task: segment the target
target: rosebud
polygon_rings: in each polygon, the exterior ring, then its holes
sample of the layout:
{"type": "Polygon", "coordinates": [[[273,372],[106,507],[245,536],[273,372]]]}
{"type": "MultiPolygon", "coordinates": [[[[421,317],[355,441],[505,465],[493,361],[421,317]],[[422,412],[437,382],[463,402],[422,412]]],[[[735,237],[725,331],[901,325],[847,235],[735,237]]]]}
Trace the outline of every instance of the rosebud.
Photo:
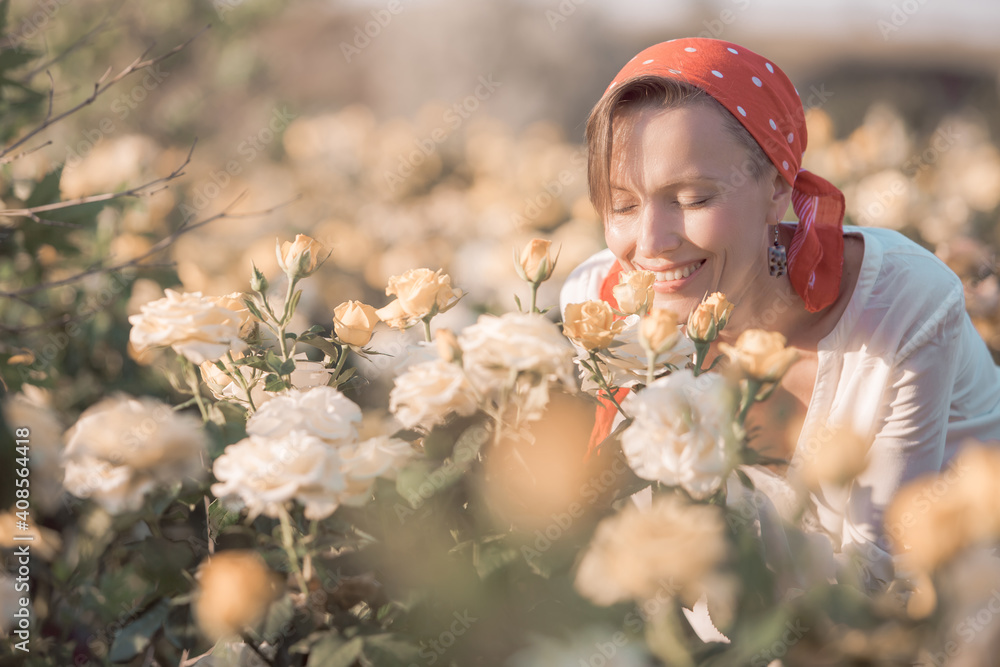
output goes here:
{"type": "Polygon", "coordinates": [[[723,343],[718,344],[720,351],[727,355],[733,363],[737,364],[740,371],[748,378],[762,382],[778,382],[788,369],[798,359],[798,351],[786,347],[786,339],[782,334],[758,329],[750,329],[741,333],[734,346],[723,343]]]}
{"type": "Polygon", "coordinates": [[[232,550],[218,553],[212,556],[200,567],[198,577],[199,581],[193,611],[199,628],[205,637],[214,642],[224,638],[237,636],[248,627],[254,628],[263,620],[271,603],[281,595],[282,587],[279,579],[267,566],[259,554],[253,551],[232,550]]]}
{"type": "Polygon", "coordinates": [[[662,308],[652,308],[639,324],[639,340],[644,349],[656,356],[672,348],[680,338],[679,324],[677,315],[672,311],[662,308]]]}
{"type": "Polygon", "coordinates": [[[520,277],[530,283],[539,284],[550,278],[553,272],[558,255],[554,258],[551,253],[551,240],[536,238],[528,242],[520,254],[515,251],[515,267],[520,277]]]}
{"type": "Polygon", "coordinates": [[[728,301],[723,293],[715,292],[705,298],[690,314],[687,325],[687,336],[693,340],[701,342],[710,342],[716,339],[719,333],[726,325],[733,309],[733,304],[728,301]]]}
{"type": "Polygon", "coordinates": [[[340,304],[335,308],[333,317],[335,334],[339,340],[346,344],[358,347],[364,347],[371,339],[374,327],[379,320],[378,316],[374,307],[360,302],[351,300],[340,304]]]}
{"type": "Polygon", "coordinates": [[[643,313],[651,307],[655,294],[653,288],[655,277],[654,272],[643,270],[621,271],[619,278],[619,284],[614,286],[612,290],[620,311],[626,314],[643,313]]]}
{"type": "Polygon", "coordinates": [[[257,292],[263,294],[268,290],[269,284],[264,274],[258,269],[252,261],[252,274],[250,284],[252,289],[257,292]]]}
{"type": "Polygon", "coordinates": [[[276,253],[278,264],[287,275],[301,278],[309,275],[316,269],[320,259],[320,255],[324,254],[325,248],[317,240],[302,234],[297,234],[293,242],[276,243],[276,253]]]}
{"type": "Polygon", "coordinates": [[[398,299],[376,312],[382,320],[398,328],[404,328],[413,324],[427,316],[447,311],[455,305],[463,296],[462,291],[451,287],[449,275],[443,273],[440,269],[435,272],[425,268],[410,270],[399,276],[391,276],[385,293],[390,296],[395,295],[398,299]]]}
{"type": "Polygon", "coordinates": [[[610,305],[604,301],[588,301],[583,303],[570,304],[566,306],[563,327],[563,333],[572,340],[588,350],[607,348],[624,326],[624,321],[616,321],[610,305]]]}

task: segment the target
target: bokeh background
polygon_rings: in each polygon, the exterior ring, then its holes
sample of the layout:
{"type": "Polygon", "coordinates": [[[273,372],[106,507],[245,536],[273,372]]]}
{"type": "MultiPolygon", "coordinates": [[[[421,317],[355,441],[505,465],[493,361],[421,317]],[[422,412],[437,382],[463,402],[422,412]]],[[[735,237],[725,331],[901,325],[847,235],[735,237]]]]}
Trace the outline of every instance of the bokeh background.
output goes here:
{"type": "Polygon", "coordinates": [[[639,49],[665,39],[695,35],[725,38],[761,52],[780,64],[794,81],[808,110],[810,140],[805,165],[841,186],[847,195],[849,223],[896,228],[939,253],[967,281],[970,312],[992,349],[1000,350],[1000,290],[995,273],[1000,176],[998,77],[1000,69],[1000,5],[986,0],[904,0],[797,2],[790,0],[641,1],[541,0],[462,2],[455,0],[170,0],[53,0],[13,3],[10,30],[52,57],[74,46],[60,61],[31,72],[44,89],[47,68],[53,75],[56,108],[79,102],[108,67],[121,68],[149,47],[154,56],[197,34],[191,45],[151,71],[134,75],[46,134],[54,144],[12,165],[12,177],[27,184],[64,162],[61,189],[66,198],[121,188],[172,171],[198,138],[193,160],[183,177],[155,196],[103,211],[100,227],[114,260],[136,256],[184,221],[214,214],[245,193],[235,210],[254,211],[289,202],[269,215],[221,220],[182,238],[170,252],[176,273],[137,280],[128,310],[161,295],[165,282],[215,295],[246,289],[252,259],[267,273],[275,273],[274,240],[308,232],[334,251],[300,308],[304,318],[326,323],[335,305],[349,298],[384,306],[387,277],[417,267],[444,268],[470,296],[440,322],[462,327],[483,310],[510,310],[521,285],[511,266],[510,251],[535,235],[551,238],[563,247],[556,279],[544,287],[540,302],[555,304],[559,282],[577,262],[604,246],[598,220],[587,199],[582,139],[586,115],[616,71],[639,49]]]}

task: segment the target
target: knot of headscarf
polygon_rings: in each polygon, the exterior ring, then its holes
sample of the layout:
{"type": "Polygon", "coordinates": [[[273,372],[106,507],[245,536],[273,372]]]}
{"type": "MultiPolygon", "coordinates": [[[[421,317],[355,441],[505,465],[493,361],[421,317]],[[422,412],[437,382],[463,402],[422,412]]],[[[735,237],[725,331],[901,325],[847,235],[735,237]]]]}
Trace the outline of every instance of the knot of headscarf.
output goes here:
{"type": "Polygon", "coordinates": [[[788,250],[788,277],[809,311],[815,312],[832,304],[839,294],[843,256],[842,223],[845,209],[843,193],[828,181],[799,167],[808,141],[803,107],[797,91],[784,73],[770,61],[746,48],[726,41],[701,38],[687,38],[669,41],[649,47],[638,54],[622,68],[605,92],[636,76],[653,75],[684,81],[705,91],[726,108],[752,135],[786,182],[792,186],[792,207],[800,220],[788,250]]]}

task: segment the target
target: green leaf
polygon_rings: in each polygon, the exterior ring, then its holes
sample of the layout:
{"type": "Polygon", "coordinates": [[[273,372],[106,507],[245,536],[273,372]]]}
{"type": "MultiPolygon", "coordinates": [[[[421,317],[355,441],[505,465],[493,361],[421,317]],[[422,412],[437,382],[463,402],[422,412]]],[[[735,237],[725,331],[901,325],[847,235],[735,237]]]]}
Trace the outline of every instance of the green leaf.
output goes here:
{"type": "Polygon", "coordinates": [[[165,599],[161,599],[135,620],[124,627],[115,639],[111,647],[108,658],[113,662],[128,662],[147,648],[151,641],[153,635],[161,628],[169,613],[169,602],[165,599]]]}
{"type": "Polygon", "coordinates": [[[249,367],[265,371],[270,370],[267,362],[264,357],[256,356],[249,356],[236,359],[233,363],[234,366],[249,366],[249,367]]]}
{"type": "Polygon", "coordinates": [[[300,299],[302,295],[302,290],[297,290],[292,297],[292,298],[287,311],[290,318],[297,308],[300,299]]]}
{"type": "Polygon", "coordinates": [[[14,69],[30,62],[36,58],[38,53],[26,49],[14,48],[0,51],[0,71],[14,69]]]}
{"type": "Polygon", "coordinates": [[[364,643],[361,637],[357,637],[345,642],[341,637],[331,634],[315,644],[311,652],[306,667],[351,667],[360,656],[364,647],[364,643]]]}
{"type": "Polygon", "coordinates": [[[751,479],[747,476],[745,472],[738,468],[736,468],[735,471],[742,484],[748,489],[753,490],[755,489],[755,486],[751,479]]]}
{"type": "Polygon", "coordinates": [[[269,392],[278,392],[283,391],[286,387],[285,383],[278,375],[272,374],[267,374],[264,379],[265,384],[264,389],[269,392]]]}
{"type": "Polygon", "coordinates": [[[514,298],[515,302],[517,306],[519,312],[523,312],[523,310],[521,302],[518,296],[515,293],[514,298]]]}
{"type": "Polygon", "coordinates": [[[261,635],[271,645],[282,643],[293,630],[293,620],[295,616],[295,608],[290,595],[285,595],[270,606],[263,624],[261,635]]]}
{"type": "Polygon", "coordinates": [[[365,637],[364,646],[364,655],[374,667],[407,667],[419,661],[419,647],[412,643],[403,640],[396,635],[390,634],[382,634],[365,637]]]}
{"type": "Polygon", "coordinates": [[[279,375],[288,375],[292,373],[295,369],[296,365],[294,359],[290,358],[280,364],[278,371],[279,375]]]}
{"type": "Polygon", "coordinates": [[[282,369],[283,362],[279,356],[272,350],[268,350],[266,353],[265,358],[267,368],[278,374],[282,374],[281,367],[282,369]]]}
{"type": "Polygon", "coordinates": [[[300,338],[300,341],[321,350],[332,359],[337,359],[340,353],[340,348],[333,343],[326,339],[321,337],[314,337],[316,338],[304,339],[300,338]]]}
{"type": "Polygon", "coordinates": [[[58,202],[60,199],[60,191],[59,187],[61,178],[62,166],[59,166],[51,171],[39,181],[35,185],[31,193],[25,203],[25,207],[28,208],[58,202]]]}
{"type": "Polygon", "coordinates": [[[246,306],[251,313],[258,319],[262,321],[266,321],[266,319],[254,301],[248,298],[244,298],[243,301],[246,306]]]}

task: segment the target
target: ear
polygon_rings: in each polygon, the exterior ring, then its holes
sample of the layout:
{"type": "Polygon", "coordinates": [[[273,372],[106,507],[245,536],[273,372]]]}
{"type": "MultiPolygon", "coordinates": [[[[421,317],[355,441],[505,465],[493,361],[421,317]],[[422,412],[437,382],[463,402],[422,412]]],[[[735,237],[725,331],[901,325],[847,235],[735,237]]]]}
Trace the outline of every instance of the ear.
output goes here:
{"type": "Polygon", "coordinates": [[[773,222],[780,222],[783,220],[791,202],[792,186],[778,173],[776,173],[773,182],[773,190],[771,198],[767,221],[769,224],[773,222]]]}

